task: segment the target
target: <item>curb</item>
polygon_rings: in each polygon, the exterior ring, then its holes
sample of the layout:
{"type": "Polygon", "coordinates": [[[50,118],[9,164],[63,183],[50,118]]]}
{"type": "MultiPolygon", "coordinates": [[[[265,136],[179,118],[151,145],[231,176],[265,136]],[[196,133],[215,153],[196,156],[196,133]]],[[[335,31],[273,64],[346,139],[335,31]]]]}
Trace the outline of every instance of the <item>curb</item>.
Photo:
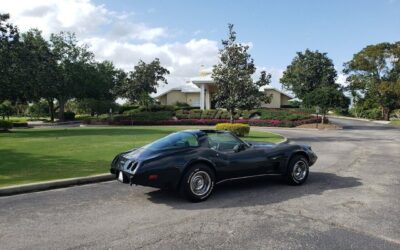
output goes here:
{"type": "Polygon", "coordinates": [[[2,188],[0,188],[0,197],[4,196],[8,196],[20,194],[27,193],[42,191],[61,188],[78,185],[82,185],[86,184],[102,182],[113,180],[115,176],[111,174],[102,174],[93,176],[86,177],[82,177],[66,179],[58,180],[54,181],[42,182],[34,184],[19,185],[2,188]]]}
{"type": "Polygon", "coordinates": [[[328,118],[345,119],[350,120],[363,121],[367,121],[376,123],[381,124],[389,124],[390,122],[391,121],[379,120],[370,119],[362,118],[349,117],[343,116],[337,116],[327,115],[328,118]]]}
{"type": "Polygon", "coordinates": [[[286,137],[284,137],[284,139],[280,142],[276,143],[276,145],[287,144],[291,141],[286,137]]]}

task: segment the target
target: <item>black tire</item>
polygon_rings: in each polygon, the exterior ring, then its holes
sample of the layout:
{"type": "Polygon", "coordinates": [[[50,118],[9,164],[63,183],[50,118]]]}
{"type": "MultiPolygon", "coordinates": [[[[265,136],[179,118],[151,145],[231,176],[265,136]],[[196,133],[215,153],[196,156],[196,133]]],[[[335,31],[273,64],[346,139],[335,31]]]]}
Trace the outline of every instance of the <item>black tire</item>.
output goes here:
{"type": "Polygon", "coordinates": [[[300,185],[304,183],[307,179],[309,174],[309,165],[308,161],[304,156],[298,155],[292,158],[289,163],[285,177],[287,182],[291,185],[300,185]]]}
{"type": "Polygon", "coordinates": [[[206,200],[210,196],[213,191],[215,183],[215,173],[211,168],[204,164],[196,164],[190,167],[183,177],[180,186],[180,194],[185,198],[192,202],[200,202],[206,200]],[[199,188],[203,186],[200,184],[204,184],[204,188],[199,188]]]}

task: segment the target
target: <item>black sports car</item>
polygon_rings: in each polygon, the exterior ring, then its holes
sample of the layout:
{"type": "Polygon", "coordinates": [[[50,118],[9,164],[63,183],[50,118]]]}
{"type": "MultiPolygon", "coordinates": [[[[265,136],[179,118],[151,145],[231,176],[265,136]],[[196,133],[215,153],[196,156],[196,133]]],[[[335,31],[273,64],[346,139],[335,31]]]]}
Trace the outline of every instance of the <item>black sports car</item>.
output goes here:
{"type": "Polygon", "coordinates": [[[207,199],[214,189],[214,185],[227,180],[272,174],[282,174],[290,184],[299,185],[306,181],[309,171],[309,167],[315,163],[317,158],[310,146],[302,145],[255,143],[244,142],[230,132],[213,130],[187,130],[171,134],[140,148],[131,150],[117,155],[112,162],[110,171],[123,183],[127,183],[160,188],[171,187],[179,190],[182,195],[192,201],[201,201],[207,199]]]}

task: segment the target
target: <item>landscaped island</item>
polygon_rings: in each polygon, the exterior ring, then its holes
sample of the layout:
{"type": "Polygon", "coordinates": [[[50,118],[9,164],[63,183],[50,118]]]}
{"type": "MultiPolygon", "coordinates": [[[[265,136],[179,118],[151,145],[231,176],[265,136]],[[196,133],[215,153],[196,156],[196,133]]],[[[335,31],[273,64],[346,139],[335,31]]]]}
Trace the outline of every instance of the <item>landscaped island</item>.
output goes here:
{"type": "MultiPolygon", "coordinates": [[[[137,126],[133,127],[120,126],[118,127],[75,128],[61,129],[18,129],[14,130],[10,133],[0,133],[0,187],[66,178],[86,176],[104,173],[108,172],[111,161],[116,154],[132,148],[139,147],[173,132],[188,128],[186,127],[137,126]]],[[[251,141],[278,142],[283,139],[280,135],[264,132],[251,131],[251,133],[243,139],[251,141]]]]}
{"type": "MultiPolygon", "coordinates": [[[[219,123],[224,123],[229,122],[230,113],[225,110],[219,109],[208,110],[192,109],[183,109],[178,107],[166,105],[155,105],[146,110],[141,107],[134,107],[119,114],[111,116],[109,115],[103,115],[99,117],[82,116],[76,117],[90,124],[132,125],[215,125],[219,123]]],[[[297,109],[287,109],[260,109],[237,111],[235,118],[235,123],[244,123],[253,126],[286,127],[295,127],[304,124],[321,122],[321,118],[313,116],[309,110],[297,109]]]]}

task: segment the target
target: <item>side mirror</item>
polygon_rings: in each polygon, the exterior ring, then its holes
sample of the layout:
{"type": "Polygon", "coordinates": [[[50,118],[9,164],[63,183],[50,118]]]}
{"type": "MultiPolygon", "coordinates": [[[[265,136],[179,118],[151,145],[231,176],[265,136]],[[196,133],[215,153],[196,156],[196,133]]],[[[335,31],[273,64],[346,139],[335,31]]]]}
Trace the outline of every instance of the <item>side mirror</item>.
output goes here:
{"type": "Polygon", "coordinates": [[[246,148],[245,144],[241,143],[236,145],[235,145],[233,149],[235,151],[233,152],[238,152],[242,151],[246,148]]]}

